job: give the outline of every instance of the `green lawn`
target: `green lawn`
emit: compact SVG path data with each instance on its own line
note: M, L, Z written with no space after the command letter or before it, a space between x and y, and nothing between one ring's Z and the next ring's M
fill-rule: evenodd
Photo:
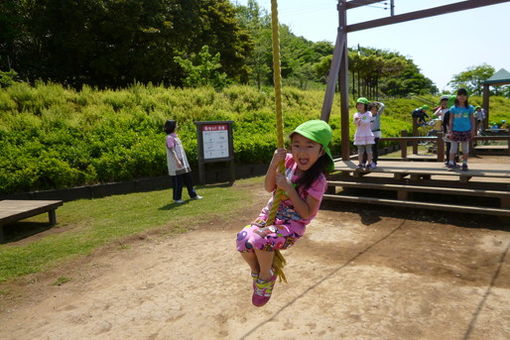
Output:
M171 203L172 190L166 190L113 196L97 199L67 202L57 210L58 224L50 231L57 231L40 238L34 237L33 241L25 238L22 242L0 244L0 282L53 267L76 256L90 254L93 250L135 234L157 228L162 234L173 234L186 232L202 222L215 218L226 219L233 216L249 202L250 192L255 184L262 186L262 177L238 181L234 186L216 186L198 187L197 191L205 198L201 200L191 200L181 206ZM47 215L43 214L7 227L9 232L25 225L47 228ZM11 235L11 239L20 239L21 235Z

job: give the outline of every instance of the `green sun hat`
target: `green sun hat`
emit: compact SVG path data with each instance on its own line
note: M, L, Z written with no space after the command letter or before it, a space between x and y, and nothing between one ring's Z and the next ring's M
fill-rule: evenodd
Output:
M369 105L368 104L370 103L368 99L364 97L361 97L357 99L356 103L361 103Z
M421 109L425 110L429 110L427 109L431 108L427 105L423 105L421 108Z
M448 105L447 103L448 107L454 106L453 105L455 104L456 96L457 95L451 95L449 96Z
M329 163L327 168L328 172L334 170L334 163L332 155L330 150L328 146L332 138L332 130L328 123L324 121L320 120L310 120L303 123L296 128L292 133L297 133L305 137L322 145L323 148L329 159Z

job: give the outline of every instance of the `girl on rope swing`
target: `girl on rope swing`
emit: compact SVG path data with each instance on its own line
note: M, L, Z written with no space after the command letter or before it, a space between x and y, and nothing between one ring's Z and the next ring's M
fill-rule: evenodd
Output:
M237 234L237 249L248 264L251 270L252 284L253 291L252 300L253 305L260 307L266 304L270 299L277 276L273 267L273 261L275 250L286 249L294 244L305 233L306 227L316 215L327 187L325 174L333 169L333 160L328 145L332 137L332 132L330 126L322 120L312 120L299 125L290 135L290 154L283 148L276 149L266 174L264 186L267 191L273 193L273 196L262 210L257 219ZM280 200L274 224L266 225L277 188L285 192ZM285 174L278 173L278 167L283 161L285 165Z

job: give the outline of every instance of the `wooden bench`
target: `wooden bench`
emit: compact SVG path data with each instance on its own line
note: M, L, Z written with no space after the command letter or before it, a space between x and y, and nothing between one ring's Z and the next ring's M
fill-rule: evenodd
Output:
M4 243L3 226L10 223L47 212L49 217L49 222L52 226L57 223L55 210L59 207L63 205L63 201L59 200L2 200L0 203L0 243Z

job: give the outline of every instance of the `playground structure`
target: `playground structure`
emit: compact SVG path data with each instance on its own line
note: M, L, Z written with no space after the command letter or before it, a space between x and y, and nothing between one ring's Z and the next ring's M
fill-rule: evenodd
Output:
M483 126L488 127L489 125L489 97L490 92L489 91L489 87L492 86L503 85L510 84L510 73L504 69L501 69L491 77L482 83L483 85L483 106L485 110L486 114Z
M341 135L341 159L334 165L338 173L329 178L330 189L326 199L341 201L370 203L419 208L459 211L510 216L510 203L508 193L510 186L510 173L496 164L479 164L475 170L448 172L443 168L444 154L444 145L441 132L436 131L435 136L418 137L417 123L413 121L413 136L407 136L407 132L403 132L401 137L381 138L381 141L398 140L401 144L402 159L407 159L407 146L409 142L413 145L413 154L417 154L418 141L435 141L437 146L437 162L425 166L408 162L391 163L378 162L378 167L369 174L361 174L355 171L355 165L351 161L349 128L350 120L349 114L347 33L351 32L419 19L508 2L510 0L469 0L397 15L393 13L394 0L391 1L391 13L389 17L347 25L347 10L380 2L376 0L339 0L337 7L339 15L339 23L337 36L321 113L321 120L329 121L337 80L340 91ZM461 195L482 196L498 200L497 207L491 210L487 207L476 207L476 202L469 206L465 201L460 204L450 204L410 200L419 193L457 196ZM397 194L397 199L382 199L374 197L364 197L364 192L354 196L344 195L352 187L376 190L394 190ZM510 76L498 74L495 78L484 83L483 106L486 112L486 127L489 117L489 86L510 83ZM507 139L508 145L504 154L510 155L510 137L506 136L483 136L477 137L473 141ZM337 187L345 188L341 193L337 194Z

